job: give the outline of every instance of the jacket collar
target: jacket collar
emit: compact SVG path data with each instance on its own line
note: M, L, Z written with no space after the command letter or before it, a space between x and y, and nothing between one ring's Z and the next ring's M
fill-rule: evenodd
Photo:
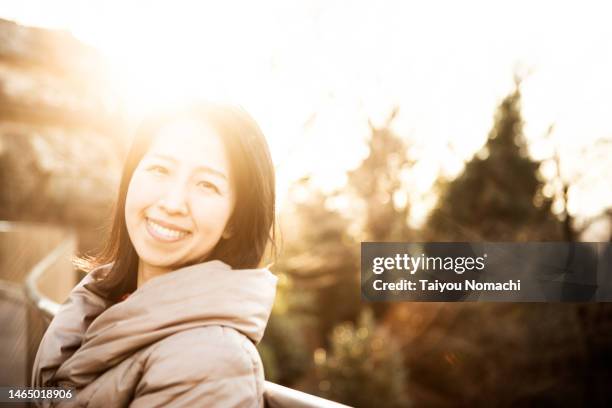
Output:
M216 260L187 267L150 279L125 300L117 303L110 303L83 286L100 276L109 265L96 270L87 275L72 292L45 334L36 359L34 370L34 386L43 386L50 380L57 381L68 380L76 385L89 383L102 372L128 357L137 350L178 332L205 325L221 325L233 328L242 333L256 344L262 339L275 297L277 278L267 269L233 269L223 262Z

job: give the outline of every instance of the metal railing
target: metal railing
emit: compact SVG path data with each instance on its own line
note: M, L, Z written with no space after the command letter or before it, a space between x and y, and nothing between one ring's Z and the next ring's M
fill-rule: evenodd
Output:
M60 304L55 302L41 293L38 287L38 281L52 266L56 264L59 259L66 255L66 252L70 250L73 246L71 239L67 239L62 242L35 266L27 276L25 282L25 288L26 296L32 304L42 315L49 323L59 310Z
M40 288L39 282L44 279L47 272L57 267L74 247L74 236L70 235L35 265L27 276L25 282L25 292L30 304L28 316L28 334L29 344L36 347L30 347L28 354L28 366L31 370L39 343L47 327L59 309L60 304L44 294ZM264 397L266 408L284 408L288 407L297 408L344 408L348 406L319 397L266 381L264 391Z

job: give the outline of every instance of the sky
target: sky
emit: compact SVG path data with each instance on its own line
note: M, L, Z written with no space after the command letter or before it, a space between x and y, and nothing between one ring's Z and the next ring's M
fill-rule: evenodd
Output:
M432 205L431 186L438 174L453 176L485 141L498 103L512 90L514 72L524 75L522 88L525 131L535 158L544 159L552 155L554 145L560 151L565 177L583 176L570 193L570 212L582 217L593 216L612 204L612 165L592 147L596 140L612 139L612 45L607 2L569 1L347 1L343 0L279 1L146 1L21 0L0 2L0 16L24 24L67 30L81 40L98 48L106 57L125 104L133 118L148 110L192 95L207 99L239 101L257 119L269 140L282 194L292 181L310 172L315 182L328 191L343 184L345 171L357 166L367 154L368 119L380 126L396 105L400 110L392 128L413 145L420 161L407 181L414 196L413 223L418 224ZM550 139L543 137L552 123L555 129Z

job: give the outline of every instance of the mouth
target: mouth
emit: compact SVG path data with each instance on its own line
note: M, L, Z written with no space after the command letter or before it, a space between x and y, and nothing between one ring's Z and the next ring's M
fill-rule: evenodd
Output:
M190 232L176 227L172 227L165 223L161 225L160 221L156 221L150 218L146 218L146 226L147 230L151 236L155 239L159 241L166 242L175 242L183 239L187 237L190 233Z

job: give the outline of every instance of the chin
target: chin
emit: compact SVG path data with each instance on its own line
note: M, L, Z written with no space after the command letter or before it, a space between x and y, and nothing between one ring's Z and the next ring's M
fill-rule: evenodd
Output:
M155 267L162 268L166 268L176 264L181 262L175 257L171 257L167 255L160 254L153 251L143 250L145 251L137 251L138 254L141 261L148 265Z

